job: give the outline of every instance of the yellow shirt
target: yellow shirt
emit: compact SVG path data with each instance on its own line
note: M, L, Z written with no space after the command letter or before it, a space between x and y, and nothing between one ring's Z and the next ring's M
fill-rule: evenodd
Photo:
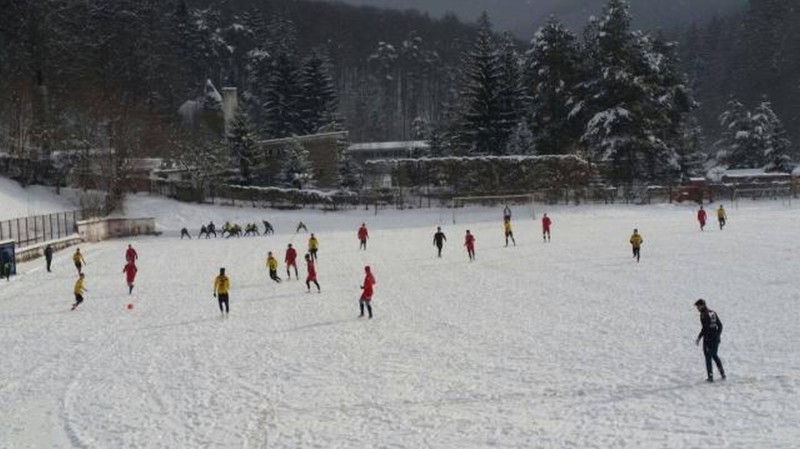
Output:
M509 220L505 221L504 222L504 229L506 233L508 233L512 232L512 228L511 221Z
M640 234L633 234L630 238L630 242L634 248L639 248L643 242L643 239Z
M718 218L726 218L726 214L725 210L721 207L717 210L717 214Z
M267 258L267 265L270 270L276 270L278 266L278 261L275 257L271 256Z
M319 243L317 239L315 238L310 238L308 244L309 249L318 249L319 245Z
M84 289L84 278L79 278L76 282L74 288L74 294L79 295L83 293Z
M228 277L224 275L218 275L215 280L214 285L214 292L218 294L228 294L230 286L230 281Z
M85 259L84 259L82 254L78 252L75 252L73 256L73 261L76 263L81 262L85 263Z

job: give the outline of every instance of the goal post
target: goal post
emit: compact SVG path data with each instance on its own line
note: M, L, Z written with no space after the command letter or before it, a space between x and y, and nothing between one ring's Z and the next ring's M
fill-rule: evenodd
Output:
M452 216L452 222L456 225L457 215L457 211L468 204L474 204L492 207L501 206L502 208L516 206L518 211L521 206L523 209L525 218L529 217L535 220L534 193L526 194L498 195L468 196L453 197L451 202ZM513 208L512 210L512 218L513 216Z

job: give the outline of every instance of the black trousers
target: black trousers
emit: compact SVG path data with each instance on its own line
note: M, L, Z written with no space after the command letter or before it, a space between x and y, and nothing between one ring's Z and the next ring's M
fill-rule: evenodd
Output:
M370 319L374 315L372 314L371 301L366 301L368 300L361 299L359 304L360 306L360 316L364 316L364 311L365 307L367 308Z
M309 249L309 253L311 257L313 260L317 260L317 253L318 249L314 248L316 249Z
M228 313L229 311L229 297L227 293L223 294L218 294L218 299L219 307L221 312ZM223 311L223 307L224 305L224 309Z
M270 278L276 282L280 283L281 281L277 274L277 270L272 270L272 268L269 272Z
M640 248L638 247L633 247L633 257L636 258L637 262L640 260Z
M47 271L50 272L51 272L51 269L52 257L47 257L46 260Z
M360 240L360 249L362 249L366 250L367 246L367 240Z
M437 247L438 251L438 257L441 257L443 246L443 244L436 244L435 246Z
M710 379L713 376L712 361L716 364L720 375L724 378L725 373L720 359L717 354L720 342L720 339L709 339L703 338L703 350L705 358L707 374Z

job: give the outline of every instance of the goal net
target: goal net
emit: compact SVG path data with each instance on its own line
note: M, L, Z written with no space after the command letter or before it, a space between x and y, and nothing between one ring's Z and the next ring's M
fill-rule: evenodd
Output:
M780 186L774 186L750 188L738 188L733 191L733 200L735 208L738 209L740 200L780 200L782 205L785 207L791 207L793 193L791 187L782 185Z
M528 194L500 195L454 197L451 203L453 224L456 224L458 218L463 216L466 212L463 210L467 206L494 207L501 208L498 212L500 218L508 213L514 219L530 218L535 220L534 194Z

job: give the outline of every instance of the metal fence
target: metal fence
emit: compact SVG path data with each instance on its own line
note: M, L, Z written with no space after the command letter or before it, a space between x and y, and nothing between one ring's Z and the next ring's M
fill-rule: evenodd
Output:
M83 212L79 210L33 216L0 221L0 240L15 240L18 247L24 247L51 240L69 236L77 232L77 221L83 220Z

